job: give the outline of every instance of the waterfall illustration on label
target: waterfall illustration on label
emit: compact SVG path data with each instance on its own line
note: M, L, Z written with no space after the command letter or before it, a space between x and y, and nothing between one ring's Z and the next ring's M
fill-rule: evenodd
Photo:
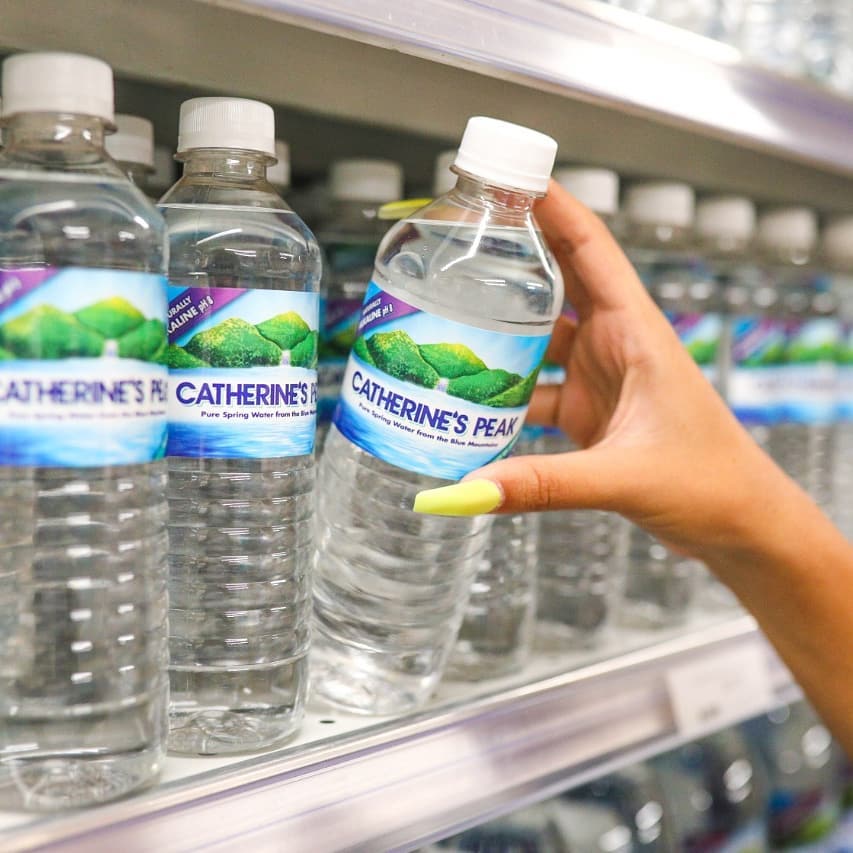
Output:
M549 335L515 335L482 329L424 312L371 284L366 295L357 338L345 372L341 400L335 414L335 425L346 438L371 454L395 466L429 476L454 480L485 464L508 453L520 435Z
M785 357L785 328L783 322L775 318L747 317L736 317L732 323L731 354L731 364L728 388L728 396L731 409L741 422L750 425L766 425L778 422L780 415L780 385L782 365Z
M49 268L0 271L0 464L53 467L80 467L147 463L165 455L167 388L166 288L164 278L158 274L105 269Z
M719 379L719 355L723 326L723 319L721 314L713 312L705 313L665 311L666 315L682 343L708 380L716 386Z
M167 455L216 458L274 458L307 455L313 451L317 397L316 367L317 363L319 299L317 294L234 288L211 288L170 285L168 314L169 428Z
M840 338L840 324L837 319L829 317L790 321L787 326L784 366L784 386L786 390L783 403L785 417L790 422L804 424L824 424L832 422L835 416L836 362Z

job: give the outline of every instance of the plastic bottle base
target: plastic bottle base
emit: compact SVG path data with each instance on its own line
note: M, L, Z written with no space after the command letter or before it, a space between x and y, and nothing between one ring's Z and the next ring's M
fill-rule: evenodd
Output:
M170 713L169 751L183 754L208 755L253 752L280 745L290 739L298 732L302 719L302 710L289 707L249 710L209 709Z

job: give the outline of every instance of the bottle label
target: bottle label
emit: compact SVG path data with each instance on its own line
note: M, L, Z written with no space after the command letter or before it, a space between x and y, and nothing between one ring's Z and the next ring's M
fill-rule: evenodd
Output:
M849 422L853 422L853 323L849 323L844 326L838 353L838 415L840 419Z
M773 792L770 803L769 823L771 836L776 846L802 853L828 853L831 849L830 840L840 819L840 803L833 797L818 789L810 789L798 792L781 789Z
M170 285L168 314L169 428L167 455L204 458L273 458L308 455L313 451L317 396L316 374L319 309L319 294L236 288L213 288Z
M781 367L785 354L785 328L783 323L775 318L737 317L732 321L731 336L731 365L728 383L728 401L731 408L741 422L754 425L764 425L777 423L780 413L780 391Z
M455 480L493 460L507 455L521 432L529 402L548 341L549 335L513 335L474 327L422 311L371 283L365 298L356 341L346 368L341 397L334 421L341 433L357 446L392 465L424 475Z
M165 448L167 391L165 279L158 274L105 269L48 267L36 269L0 270L0 465L80 467L147 463L163 456Z
M803 320L790 321L786 328L785 363L782 376L782 400L784 420L792 423L807 424L825 424L834 421L836 409L836 361L840 336L840 324L835 318L811 318Z
M717 853L766 853L769 849L769 845L766 825L764 819L755 819L739 829L735 830L728 839L720 842L718 836L711 840L708 849L712 849Z
M719 358L723 324L722 314L714 312L704 313L665 311L666 315L682 343L708 380L716 386L719 378Z
M348 357L356 338L363 303L363 299L334 298L323 301L321 315L321 328L318 371L319 377L318 423L330 423L340 395L340 390Z

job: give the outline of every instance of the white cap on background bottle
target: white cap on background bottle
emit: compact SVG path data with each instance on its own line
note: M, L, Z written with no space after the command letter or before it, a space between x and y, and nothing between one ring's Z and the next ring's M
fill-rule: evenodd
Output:
M844 215L832 219L824 228L822 234L822 250L824 254L830 261L847 266L853 265L853 215Z
M114 119L114 89L112 68L102 60L77 54L53 52L15 54L3 61L2 84L3 117L29 112L80 114L99 117L112 126Z
M738 241L749 241L754 237L756 226L756 206L750 199L743 196L722 195L708 197L699 201L696 208L696 231L700 236L711 239L728 239Z
M572 195L597 214L608 216L617 214L619 206L619 178L617 173L609 169L585 167L563 167L554 171L554 179Z
M695 195L692 187L682 182L668 181L649 181L635 184L629 187L625 195L623 210L628 220L632 223L642 225L660 225L681 228L687 228L693 226L695 207Z
M454 164L459 169L475 176L490 184L536 193L545 193L557 153L557 143L553 138L532 129L489 117L477 116L468 120Z
M457 149L453 149L442 152L436 159L434 168L433 191L433 195L436 197L443 195L450 191L455 185L457 180L457 176L451 169L456 159L457 153Z
M153 125L149 120L137 116L125 114L116 114L115 121L117 129L115 133L106 137L105 143L107 152L115 160L122 163L129 163L144 166L153 171L154 165L154 142Z
M805 206L792 206L772 209L761 214L758 220L758 241L761 246L768 249L796 253L809 253L814 249L818 236L818 221L815 211Z
M267 178L268 182L279 188L285 189L290 186L291 173L290 172L290 154L288 145L284 140L275 139L275 154L277 161L275 164L267 168Z
M239 98L204 97L191 99L182 103L180 110L178 144L178 153L194 149L215 148L254 151L275 157L275 117L271 107L259 101Z
M403 194L403 174L402 167L394 161L375 159L347 159L335 161L331 167L329 177L329 192L332 199L339 200L362 201L376 203L385 203L399 200Z

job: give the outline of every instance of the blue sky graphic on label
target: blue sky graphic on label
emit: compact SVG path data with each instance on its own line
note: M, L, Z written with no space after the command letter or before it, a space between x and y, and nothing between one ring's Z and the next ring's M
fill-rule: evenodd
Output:
M168 376L165 361L167 347L165 278L153 273L84 268L47 268L28 270L0 270L0 464L69 467L139 464L164 456Z
M231 288L201 288L170 285L169 321L170 343L168 358L170 371L168 455L210 458L275 458L306 455L313 450L317 397L316 375L319 310L319 294Z
M455 479L508 452L520 434L549 335L514 335L481 329L423 312L371 284L366 297L358 337L345 372L340 403L335 415L335 425L350 440L373 455L399 467L443 479Z

